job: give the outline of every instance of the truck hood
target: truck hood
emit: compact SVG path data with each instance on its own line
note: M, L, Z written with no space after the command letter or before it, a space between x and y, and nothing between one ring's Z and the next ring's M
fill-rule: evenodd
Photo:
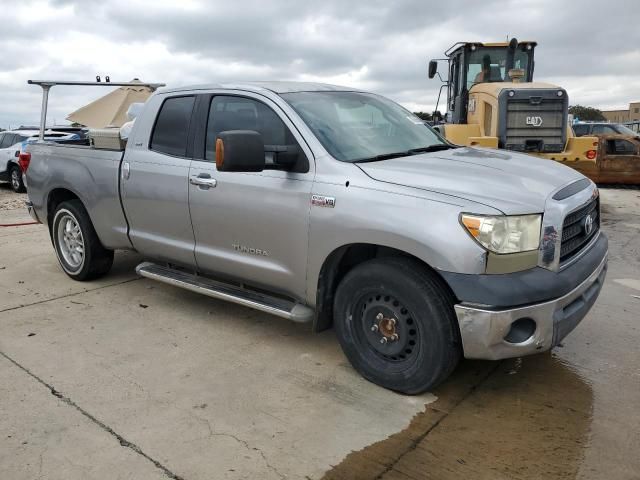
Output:
M486 205L507 214L543 213L546 200L550 194L559 188L584 177L579 173L554 161L502 150L462 147L449 150L367 163L359 163L358 166L370 177L379 181L447 195Z

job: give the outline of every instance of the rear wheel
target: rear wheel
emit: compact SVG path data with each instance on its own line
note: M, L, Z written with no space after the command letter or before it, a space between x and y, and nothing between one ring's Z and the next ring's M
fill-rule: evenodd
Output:
M26 191L26 189L22 179L22 173L18 165L12 165L10 169L10 174L9 172L11 186L14 192L18 193L22 193Z
M334 323L343 351L357 371L370 381L389 389L409 394L417 394L433 387L450 375L460 358L460 346L452 298L440 279L417 262L410 259L394 257L370 260L356 267L345 276L337 289L334 307Z
M51 226L51 235L59 263L67 275L75 280L84 281L94 279L104 275L111 269L114 254L112 250L105 249L98 238L87 212L79 200L64 201L56 208Z

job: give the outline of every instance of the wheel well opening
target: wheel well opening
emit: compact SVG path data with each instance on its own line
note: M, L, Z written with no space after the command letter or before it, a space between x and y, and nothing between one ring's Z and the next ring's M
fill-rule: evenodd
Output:
M60 188L61 189L55 189L50 192L47 199L47 215L48 225L51 229L51 225L55 211L59 204L65 201L77 199L79 200L78 196L69 190Z
M349 271L361 263L375 258L390 257L401 257L413 259L427 269L439 275L426 263L417 257L406 252L389 247L372 244L351 244L336 249L326 259L321 269L318 281L316 307L316 318L314 322L314 331L319 332L331 328L333 321L333 306L335 293L340 282ZM456 298L444 280L441 282L453 298Z

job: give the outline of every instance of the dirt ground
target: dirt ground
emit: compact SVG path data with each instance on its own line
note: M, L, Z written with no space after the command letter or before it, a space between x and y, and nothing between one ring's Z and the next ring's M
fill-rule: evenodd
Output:
M27 194L17 194L12 191L7 183L0 183L0 219L2 219L2 223L11 216L24 217L25 213L24 202L28 199Z
M414 397L398 395L368 383L353 371L341 352L332 331L313 336L307 327L136 277L132 269L141 259L133 253L118 253L112 274L99 281L81 284L68 279L58 267L46 229L39 224L0 228L0 477L14 480L39 478L54 479L348 479L640 479L640 191L602 189L604 229L610 239L610 265L606 282L597 304L580 326L554 352L501 362L463 362L450 379L432 393ZM25 200L0 184L0 224L30 222L21 204Z

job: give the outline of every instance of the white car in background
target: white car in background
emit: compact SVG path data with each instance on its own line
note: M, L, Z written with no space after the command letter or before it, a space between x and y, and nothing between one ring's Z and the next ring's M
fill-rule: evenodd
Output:
M38 138L39 130L30 130L22 129L0 132L0 182L9 182L13 190L18 193L26 191L19 162L19 157L28 144L35 142ZM57 142L64 142L78 140L82 137L76 133L70 133L48 130L45 133L45 140Z

